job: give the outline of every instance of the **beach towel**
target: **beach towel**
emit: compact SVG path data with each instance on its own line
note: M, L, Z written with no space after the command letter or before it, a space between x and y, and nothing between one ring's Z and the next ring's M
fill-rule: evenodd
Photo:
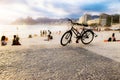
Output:
M112 41L104 40L104 42L120 42L120 40Z

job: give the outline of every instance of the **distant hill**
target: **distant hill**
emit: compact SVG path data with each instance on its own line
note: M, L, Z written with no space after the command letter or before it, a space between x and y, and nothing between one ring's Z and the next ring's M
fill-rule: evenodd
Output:
M97 15L94 15L90 17L93 19L95 19L101 17Z
M20 18L11 23L12 24L19 24L17 25L22 24L20 25L24 24L28 24L32 25L33 24L37 24L37 21L35 20L31 17L26 17L28 18L23 19L25 18Z
M47 18L41 18L33 19L32 17L28 17L26 18L20 18L11 23L11 24L15 25L16 24L20 25L24 24L29 25L42 24L52 24L59 25L68 23L68 18L55 19ZM74 19L72 20L76 20L78 19Z

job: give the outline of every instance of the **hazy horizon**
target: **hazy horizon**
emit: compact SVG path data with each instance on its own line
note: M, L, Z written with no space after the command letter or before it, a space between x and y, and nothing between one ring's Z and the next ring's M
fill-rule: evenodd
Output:
M53 32L64 31L65 31L69 28L68 27L67 25L59 26L61 25L55 25L57 26L53 25L55 26L49 25L0 25L0 36L4 35L10 38L13 38L13 35L18 35L22 38L27 38L29 34L30 35L31 34L32 35L37 34L39 36L40 35L40 31L46 30L47 32L49 30Z

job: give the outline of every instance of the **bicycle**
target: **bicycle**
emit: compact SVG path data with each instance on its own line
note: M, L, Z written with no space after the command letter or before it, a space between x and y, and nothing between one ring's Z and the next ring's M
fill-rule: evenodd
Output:
M70 19L67 20L70 21L72 25L71 29L64 33L62 37L61 38L60 42L62 46L66 46L67 44L71 42L72 36L73 34L75 34L76 42L77 44L78 42L81 38L81 42L86 45L92 42L95 36L96 37L98 36L90 29L86 29L85 27L89 26L87 24L83 24L75 23ZM76 30L73 26L75 25L84 26L81 32L78 32L77 29Z

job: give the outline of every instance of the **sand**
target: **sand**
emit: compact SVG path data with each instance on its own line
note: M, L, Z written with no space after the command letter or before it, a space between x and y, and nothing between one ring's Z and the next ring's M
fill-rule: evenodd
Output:
M20 41L22 45L20 46L11 46L11 41L9 41L7 46L1 46L0 49L0 80L101 80L99 79L106 80L119 80L120 78L120 42L111 42L105 43L104 40L111 36L113 32L96 32L97 35L98 33L98 37L94 39L94 40L91 44L87 45L85 45L80 42L77 45L73 39L72 43L64 47L60 45L60 39L62 35L54 35L54 39L50 41L45 41L43 40L47 38L45 37L37 37L29 39L29 38L20 39ZM120 33L115 31L116 35L116 39L120 39Z

